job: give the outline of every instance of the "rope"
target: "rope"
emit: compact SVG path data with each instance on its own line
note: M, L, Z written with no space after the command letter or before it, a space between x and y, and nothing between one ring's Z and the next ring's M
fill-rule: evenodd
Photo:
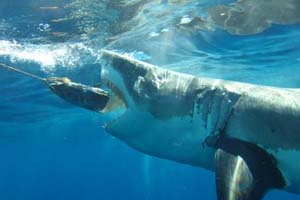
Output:
M46 79L40 77L35 75L21 70L11 66L5 65L7 64L0 63L0 67L16 72L27 76L31 77L35 79L37 79L41 81L46 81Z

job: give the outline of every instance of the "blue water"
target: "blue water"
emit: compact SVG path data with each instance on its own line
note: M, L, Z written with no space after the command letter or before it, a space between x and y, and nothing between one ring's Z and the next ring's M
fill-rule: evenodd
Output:
M178 24L182 18L190 18L197 16L207 17L203 8L220 4L227 4L234 1L212 1L200 3L195 1L161 4L158 0L155 4L125 5L121 6L121 1L95 1L91 0L79 1L41 1L27 0L22 3L16 0L1 0L0 5L0 62L9 64L43 77L56 76L66 76L84 84L94 85L100 82L100 64L99 51L103 48L111 49L130 54L139 59L167 68L182 72L203 76L274 86L300 88L300 23L286 24L275 24L260 33L244 35L236 35L221 27L214 25L212 21L207 22L214 30L179 28ZM216 199L214 177L213 172L144 155L132 149L117 139L107 134L102 127L104 116L72 106L51 93L43 83L8 71L0 70L0 198L6 200L25 199L23 200L56 199L88 200L99 199L117 200L121 199L142 200L173 200ZM280 191L272 191L264 198L271 200L300 200L300 196Z

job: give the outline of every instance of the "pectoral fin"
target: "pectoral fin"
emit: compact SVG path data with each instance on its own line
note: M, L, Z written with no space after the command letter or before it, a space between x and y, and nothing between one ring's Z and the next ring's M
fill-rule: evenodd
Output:
M279 189L285 187L285 182L281 173L278 169L275 161L273 157L261 148L254 144L241 141L236 139L223 138L218 141L216 147L218 148L215 155L216 175L216 183L218 200L261 200L266 192L270 189L275 188Z

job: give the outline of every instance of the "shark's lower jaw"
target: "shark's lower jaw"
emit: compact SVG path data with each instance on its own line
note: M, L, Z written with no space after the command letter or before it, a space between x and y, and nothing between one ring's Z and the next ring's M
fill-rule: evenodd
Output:
M109 99L106 105L102 111L100 112L107 116L108 120L104 125L105 130L106 129L110 129L108 128L113 126L113 125L118 123L123 117L126 113L128 109L128 107L123 95L121 91L112 83L106 80L103 80L104 83L107 87L108 92L109 96Z

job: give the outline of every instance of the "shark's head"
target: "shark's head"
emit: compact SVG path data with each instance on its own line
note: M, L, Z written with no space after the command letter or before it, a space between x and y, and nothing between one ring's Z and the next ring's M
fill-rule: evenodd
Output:
M219 91L211 89L211 81L207 79L200 79L194 76L179 73L160 68L118 53L110 51L102 51L102 67L101 72L102 80L110 90L111 96L116 96L116 99L124 105L119 111L117 115L112 116L113 119L105 126L107 132L119 138L140 151L157 156L197 165L202 165L207 156L212 154L207 154L208 148L203 148L202 144L213 128L214 124L219 116L220 112L210 112L215 109L221 109L215 106L216 101L222 101L222 95L220 91L220 99L214 99L212 93L217 94Z
M192 76L180 74L166 70L132 58L128 56L110 51L102 51L102 68L101 75L102 80L108 87L113 97L117 97L119 103L122 102L123 111L121 116L107 124L107 129L116 131L122 125L128 126L129 120L133 120L131 123L138 119L137 116L138 113L145 115L147 114L157 120L166 121L175 118L188 118L192 119L195 108L195 96L199 91L200 88L196 87L199 81ZM135 119L130 119L130 113L134 113Z

